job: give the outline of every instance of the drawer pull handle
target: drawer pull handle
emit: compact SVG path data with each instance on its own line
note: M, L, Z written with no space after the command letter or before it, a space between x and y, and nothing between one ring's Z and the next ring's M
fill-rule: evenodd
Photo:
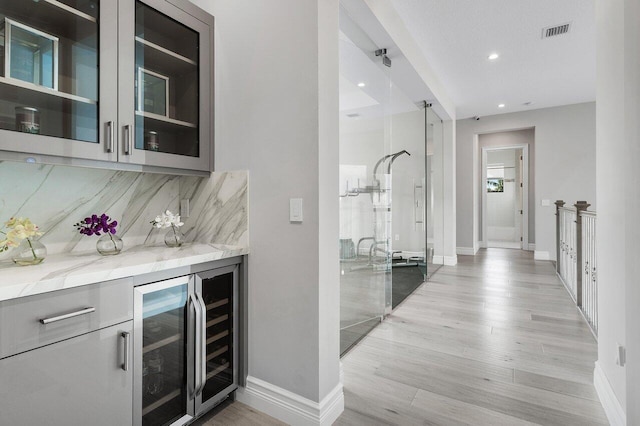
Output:
M127 371L128 371L130 367L129 364L129 355L130 337L130 333L128 332L123 332L122 331L121 336L122 337L124 342L123 346L124 356L124 361L122 365L121 366L122 370Z
M38 320L43 324L48 324L67 319L82 315L88 314L96 311L95 307L88 307L81 310L53 317Z

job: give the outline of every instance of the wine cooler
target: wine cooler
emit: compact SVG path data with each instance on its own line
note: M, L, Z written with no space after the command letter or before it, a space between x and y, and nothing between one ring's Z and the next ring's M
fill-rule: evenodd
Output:
M135 287L134 304L134 424L145 426L183 425L218 404L237 388L238 340L237 334L238 300L238 264L204 272Z

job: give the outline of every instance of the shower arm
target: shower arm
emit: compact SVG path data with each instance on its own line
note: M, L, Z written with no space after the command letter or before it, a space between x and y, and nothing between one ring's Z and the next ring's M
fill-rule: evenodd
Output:
M391 174L391 170L393 162L400 156L404 154L411 156L411 155L408 151L404 150L403 150L392 155L392 157L388 165L387 170L387 174Z

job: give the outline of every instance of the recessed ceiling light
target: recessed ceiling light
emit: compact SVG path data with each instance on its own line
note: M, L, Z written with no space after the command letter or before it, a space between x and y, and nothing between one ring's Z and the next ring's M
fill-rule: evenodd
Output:
M504 108L505 106L505 104L500 104L499 103L498 108Z
M363 82L360 82L356 85L359 87L364 87L367 85Z
M499 55L497 53L493 53L488 56L489 61L490 60L495 60L499 58Z

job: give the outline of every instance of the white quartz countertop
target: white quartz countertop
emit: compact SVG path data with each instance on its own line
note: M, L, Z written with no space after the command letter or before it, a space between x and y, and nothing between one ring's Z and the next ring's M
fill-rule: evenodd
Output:
M124 250L117 256L102 256L96 252L72 254L61 254L48 256L42 264L30 266L19 266L10 261L0 261L0 301L2 301L64 289L97 283L110 280L203 263L248 254L248 248L228 245L192 243L178 248L139 246Z

